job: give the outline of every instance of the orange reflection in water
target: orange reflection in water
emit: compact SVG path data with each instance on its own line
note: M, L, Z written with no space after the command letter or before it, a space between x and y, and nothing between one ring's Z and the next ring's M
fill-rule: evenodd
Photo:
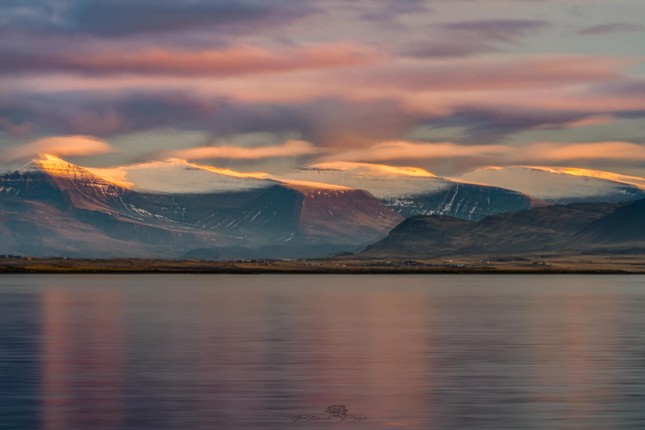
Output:
M428 425L430 414L410 415L406 411L426 411L429 400L428 381L419 375L429 375L431 363L425 352L428 340L427 329L432 319L427 296L416 291L386 290L380 289L368 294L359 294L355 296L342 289L329 293L303 295L298 304L300 311L293 323L306 338L302 339L301 349L292 351L291 361L304 356L307 360L306 365L296 368L303 372L299 379L309 409L302 412L323 415L325 405L339 403L347 405L350 414L368 416L369 422L390 428L422 428Z
M72 428L104 429L113 428L122 422L124 390L124 339L123 302L118 294L94 291L90 294L58 288L45 290L43 294L43 343L42 347L43 427L48 430L68 430Z
M530 315L534 318L531 334L535 340L532 344L532 354L536 364L533 368L536 372L533 376L536 389L533 400L560 420L571 426L567 428L584 430L599 425L598 419L607 417L599 409L599 405L618 402L613 372L619 367L615 356L620 349L619 341L621 328L617 322L621 318L612 318L621 312L619 298L609 295L563 294L546 300L537 300L533 302L535 309Z

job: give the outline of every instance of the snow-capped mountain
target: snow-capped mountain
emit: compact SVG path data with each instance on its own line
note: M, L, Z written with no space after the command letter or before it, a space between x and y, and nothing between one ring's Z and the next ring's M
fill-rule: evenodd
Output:
M102 176L53 156L44 156L20 170L0 176L0 253L46 255L112 257L123 256L179 258L187 255L214 258L315 256L356 249L384 236L402 218L365 191L296 182L285 184L259 178L241 178L243 183L235 183L235 172L196 172L200 175L211 174L215 179L206 192L203 176L193 176L187 180L177 177L166 177L186 193L168 192L167 188L144 193L132 179L140 177L128 173L147 169L122 169L126 173L115 179L97 168ZM185 163L165 163L169 169L184 169ZM152 182L150 172L142 178ZM139 184L151 184L140 179ZM156 175L164 175L163 168Z
M264 188L276 185L276 181L269 179L267 174L261 173L244 173L231 170L196 164L180 159L173 158L165 160L148 162L110 168L87 168L86 170L107 181L138 191L156 193L204 193L228 191L238 191Z
M405 195L416 195L431 192L439 192L450 187L450 181L439 177L423 169L410 167L398 167L376 164L345 162L330 162L316 164L298 169L298 171L285 177L287 178L346 186L351 188L367 190L379 199L390 199Z
M541 204L530 197L519 192L497 187L476 184L439 177L423 169L411 167L396 167L376 164L344 162L331 162L312 165L301 169L286 178L327 183L367 190L384 203L405 217L420 215L445 215L470 220L477 220L493 214L519 211Z
M645 179L637 177L616 174L608 172L585 169L535 166L509 166L507 167L488 167L476 169L461 175L457 179L466 181L507 188L530 195L548 202L558 204L566 204L588 202L619 202L636 200L645 197Z

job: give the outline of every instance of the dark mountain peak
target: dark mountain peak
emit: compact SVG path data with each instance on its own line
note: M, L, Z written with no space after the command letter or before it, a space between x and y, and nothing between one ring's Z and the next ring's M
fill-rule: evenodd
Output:
M629 243L639 241L645 241L645 199L642 199L619 207L613 212L604 217L597 220L581 231L577 237L582 240L586 240L603 243Z
M514 254L573 246L571 238L579 231L594 221L603 217L615 210L617 204L583 204L567 206L554 206L535 208L519 212L494 215L479 221L467 221L446 217L429 216L409 218L393 229L387 237L366 249L362 255L370 257L388 257L401 256L430 257L480 254L487 255Z

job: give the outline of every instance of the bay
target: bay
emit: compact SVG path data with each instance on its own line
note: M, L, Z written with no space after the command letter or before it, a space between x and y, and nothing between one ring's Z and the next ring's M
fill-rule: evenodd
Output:
M535 275L230 275L5 275L0 278L0 428L60 430L141 429L316 429L329 427L369 429L641 429L645 424L645 276Z

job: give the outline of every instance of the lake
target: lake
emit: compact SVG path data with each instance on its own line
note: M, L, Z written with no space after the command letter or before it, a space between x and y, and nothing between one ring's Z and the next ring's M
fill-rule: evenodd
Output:
M62 430L141 429L163 430L272 429L430 429L641 429L645 427L645 276L522 275L357 275L2 275L0 285L0 428Z

